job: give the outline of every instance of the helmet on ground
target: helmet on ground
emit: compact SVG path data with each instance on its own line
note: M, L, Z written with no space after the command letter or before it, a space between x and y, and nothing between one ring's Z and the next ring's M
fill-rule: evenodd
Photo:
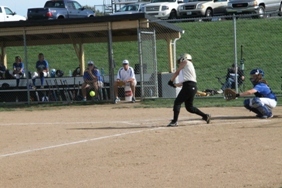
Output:
M55 77L56 75L56 69L51 69L50 74L51 77Z
M61 70L57 70L56 73L57 78L58 77L62 77L64 74L65 73Z
M260 69L254 69L250 71L250 75L262 75L260 76L264 77L264 71Z

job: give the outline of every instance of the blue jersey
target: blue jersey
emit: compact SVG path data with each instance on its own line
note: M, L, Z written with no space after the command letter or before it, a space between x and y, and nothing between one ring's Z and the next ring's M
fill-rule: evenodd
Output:
M14 62L16 63L13 63L13 70L17 70L18 71L22 69L23 69L23 63L22 62L18 63Z
M36 69L39 70L45 70L49 68L48 62L45 60L41 61L37 61L36 64Z
M94 74L98 79L98 81L104 82L103 77L102 77L100 72L99 69L94 69L95 74Z
M93 68L92 73L97 79L99 81L103 82L103 79L101 75L99 70L98 69L94 69ZM83 77L84 79L88 80L92 80L92 78L87 70L86 72L85 70Z
M256 97L260 97L272 99L277 100L276 96L275 95L272 91L267 84L261 82L257 84L256 84L253 89L255 89L257 92L255 94Z

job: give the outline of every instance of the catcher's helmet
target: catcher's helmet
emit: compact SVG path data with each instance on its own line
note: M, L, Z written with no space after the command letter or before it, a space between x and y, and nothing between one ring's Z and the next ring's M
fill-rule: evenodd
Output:
M262 75L260 76L264 77L264 71L260 69L253 69L252 71L251 69L250 75Z
M65 73L61 70L57 70L56 73L57 78L58 77L62 77L64 74Z

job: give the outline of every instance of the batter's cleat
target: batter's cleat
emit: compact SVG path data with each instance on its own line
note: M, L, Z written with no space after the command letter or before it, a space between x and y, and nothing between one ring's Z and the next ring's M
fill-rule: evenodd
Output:
M167 126L168 127L177 127L178 125L177 121L172 120Z
M273 115L269 116L263 115L264 116L258 115L255 116L262 119L266 119L273 118Z
M119 101L120 103L120 100L117 96L114 102L116 105Z
M135 97L132 97L132 103L135 103L136 101Z
M202 119L204 120L208 123L206 124L209 124L211 119L211 116L209 114L205 114L207 115Z

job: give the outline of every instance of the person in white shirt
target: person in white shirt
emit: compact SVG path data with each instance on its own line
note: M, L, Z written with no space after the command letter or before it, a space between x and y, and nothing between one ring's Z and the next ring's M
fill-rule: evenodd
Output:
M127 85L125 84L129 84L131 88L133 97L132 96L132 100L133 104L136 100L135 99L135 89L137 82L135 76L134 70L133 68L129 66L129 61L127 60L123 60L122 64L123 66L118 70L117 74L117 78L115 82L114 81L115 98L115 103L119 102L120 100L118 96L118 87L121 87Z
M194 97L197 92L197 86L196 73L192 60L192 56L189 54L185 53L178 58L177 63L179 65L177 70L176 71L172 76L172 78L168 81L168 85L174 88L178 87L182 87L174 102L173 111L173 118L169 124L166 126L170 127L174 127L178 126L178 119L182 103L185 103L185 107L188 112L201 116L204 121L208 124L210 123L211 117L210 115L203 112L193 105ZM175 84L174 81L177 76L179 76L179 80L180 82Z

